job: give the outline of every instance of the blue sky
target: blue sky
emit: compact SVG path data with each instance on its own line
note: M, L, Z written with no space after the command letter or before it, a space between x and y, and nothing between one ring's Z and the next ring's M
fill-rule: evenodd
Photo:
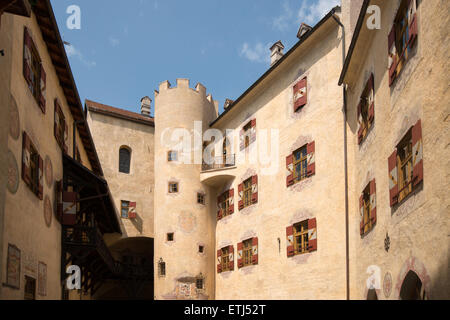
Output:
M340 0L230 0L226 1L216 0L130 0L126 1L110 0L51 0L54 11L63 40L72 44L66 48L81 100L89 99L140 113L140 99L147 95L153 99L153 93L162 81L169 80L174 86L177 78L189 78L191 87L201 82L219 103L221 111L226 98L236 99L269 68L269 47L278 40L282 40L287 52L297 41L296 35L301 22L305 22L313 26L334 6L340 4ZM66 25L69 14L65 12L70 5L78 5L81 10L81 30L69 30Z

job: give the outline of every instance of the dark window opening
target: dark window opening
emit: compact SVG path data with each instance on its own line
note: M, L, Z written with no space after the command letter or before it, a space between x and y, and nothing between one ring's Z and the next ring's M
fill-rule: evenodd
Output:
M131 173L130 172L131 152L129 149L122 147L119 152L119 172L127 174Z

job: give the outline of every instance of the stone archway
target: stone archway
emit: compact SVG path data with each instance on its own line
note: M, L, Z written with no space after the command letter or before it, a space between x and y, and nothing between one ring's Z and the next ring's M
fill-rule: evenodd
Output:
M420 260L415 257L410 257L404 264L399 274L397 279L396 292L396 297L401 300L415 299L417 298L421 300L430 298L430 284L431 282L430 277L424 265Z
M427 294L425 290L424 286L422 282L418 276L414 271L409 271L404 280L401 287L400 294L400 300L427 300Z

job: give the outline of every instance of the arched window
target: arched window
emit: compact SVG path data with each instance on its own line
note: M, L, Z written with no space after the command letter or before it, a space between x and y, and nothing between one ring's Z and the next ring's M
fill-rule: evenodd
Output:
M127 174L131 173L130 172L131 152L131 151L129 148L125 147L121 147L119 153L119 172Z
M400 300L428 300L427 294L421 280L415 272L410 270L404 280L401 288L400 295Z

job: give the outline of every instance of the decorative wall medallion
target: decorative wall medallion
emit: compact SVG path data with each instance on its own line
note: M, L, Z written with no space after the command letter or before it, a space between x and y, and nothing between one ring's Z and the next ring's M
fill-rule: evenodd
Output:
M384 241L385 249L386 252L389 252L391 241L390 243L390 238L387 232L386 237Z
M48 188L51 188L53 183L53 171L51 159L47 156L46 155L44 167L45 173L45 177Z
M10 100L10 107L9 118L10 116L9 123L9 133L11 137L15 140L17 140L20 136L20 119L17 104L15 99L12 94Z
M39 262L38 267L38 294L41 296L46 296L47 294L47 266L45 263L41 262Z
M182 212L179 216L179 226L183 232L189 233L193 231L195 229L196 225L196 219L194 215L192 213L188 212Z
M50 199L47 194L45 197L44 204L44 215L46 226L49 227L51 226L53 213Z
M383 289L385 297L387 298L391 295L392 289L392 277L389 271L385 275L383 285Z
M17 192L19 184L19 171L16 159L14 155L10 150L8 153L8 178L7 187L9 191L13 194Z

